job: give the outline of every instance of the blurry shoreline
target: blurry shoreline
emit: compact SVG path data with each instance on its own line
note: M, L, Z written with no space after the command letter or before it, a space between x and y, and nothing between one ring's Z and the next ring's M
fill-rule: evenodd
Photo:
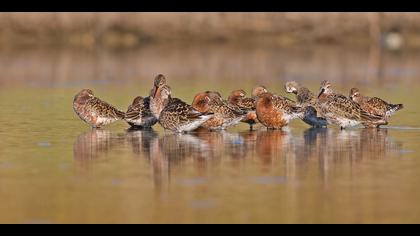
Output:
M155 43L193 43L263 45L277 45L285 46L307 44L334 44L357 45L383 44L392 47L420 48L420 13L415 13L0 13L0 47L31 46L72 46L89 48L98 46L110 48L132 48Z

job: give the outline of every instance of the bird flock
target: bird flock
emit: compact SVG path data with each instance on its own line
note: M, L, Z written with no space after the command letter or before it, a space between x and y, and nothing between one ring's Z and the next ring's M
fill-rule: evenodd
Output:
M293 119L300 119L310 126L315 127L326 127L330 125L336 125L343 129L350 127L361 125L367 128L377 128L383 125L387 125L391 116L397 111L403 108L403 104L390 104L379 98L363 96L357 88L352 88L348 97L334 92L329 81L322 81L318 97L307 88L294 81L290 81L285 84L285 92L296 94L296 101L270 92L263 86L257 86L253 89L251 97L247 97L247 93L241 89L232 91L226 101L218 91L207 91L198 93L190 104L172 96L172 92L165 76L160 74L155 77L152 89L147 97L138 96L133 101L126 112L121 111L110 104L96 97L91 89L83 89L74 97L73 108L76 114L85 122L94 128L101 128L119 120L125 120L133 129L147 129L159 123L164 129L179 133L202 129L211 131L223 130L243 122L249 124L251 131L256 123L260 123L269 129L281 129L289 124Z

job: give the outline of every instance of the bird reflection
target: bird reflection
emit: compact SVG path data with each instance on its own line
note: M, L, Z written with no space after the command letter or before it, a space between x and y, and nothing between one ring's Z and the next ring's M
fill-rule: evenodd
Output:
M388 129L362 129L348 130L318 129L312 128L304 131L304 140L303 147L298 155L306 156L309 159L317 158L321 176L325 180L329 179L330 172L332 171L332 166L348 166L350 170L359 167L358 163L360 163L366 160L375 160L387 158L398 153L402 149L402 144L394 141L388 137Z
M133 153L137 156L142 156L142 155L149 159L150 159L151 155L151 153L150 149L154 139L158 138L158 134L152 129L139 130L137 129L128 129L127 132L126 138L129 143L129 145L131 145Z
M375 159L379 159L388 157L395 154L399 153L402 148L402 143L393 141L388 135L388 129L364 129L361 131L360 140L362 152L361 155L362 155L362 159L366 158Z
M273 164L273 161L278 159L282 157L292 158L295 156L293 143L291 141L291 133L281 130L268 130L266 131L260 131L257 133L256 144L256 153L257 155L264 165L269 165Z
M179 168L190 166L194 168L198 176L205 177L210 166L213 167L222 165L222 158L243 159L248 155L246 154L253 151L250 148L254 146L248 139L255 140L255 135L248 136L243 134L231 133L226 131L214 132L207 132L199 132L188 134L170 134L162 136L158 139L153 140L150 151L150 161L152 168L153 176L157 190L163 189L165 185L170 184L171 173Z
M249 142L247 142L247 137L242 133L233 133L226 131L221 131L217 132L202 132L195 134L202 142L206 144L206 150L202 150L202 154L205 158L210 160L213 162L216 160L221 160L222 157L229 157L233 159L240 159L245 158L248 152L249 148Z
M156 191L160 192L165 186L168 186L171 180L171 172L175 168L181 166L185 162L201 156L201 150L205 149L205 145L197 138L189 134L168 134L152 141L150 149L150 161L152 169L152 175L155 183Z
M325 158L327 157L336 161L345 160L360 161L364 159L373 159L384 158L399 151L402 147L400 143L396 143L388 137L388 129L364 129L346 130L322 129L311 128L304 132L304 153L301 155L316 156Z
M106 157L111 150L126 148L130 149L134 158L144 157L145 162L150 164L151 175L157 191L161 193L164 186L169 186L171 178L171 173L194 170L195 177L207 177L209 172L227 165L231 168L239 168L243 165L256 165L262 173L279 175L278 171L286 171L280 174L290 179L304 178L310 173L317 173L324 183L333 175L341 175L346 170L350 170L350 175L355 168L360 168L364 160L378 160L399 154L402 148L402 143L396 142L389 136L387 129L357 129L345 130L318 128L309 128L302 133L298 132L275 130L261 130L250 132L231 132L227 131L213 132L199 132L187 134L159 134L152 130L131 130L122 134L114 134L106 130L92 130L80 135L74 143L74 158L84 167L95 164L94 160Z
M93 129L89 131L78 136L73 146L74 159L80 161L81 165L86 167L90 161L100 158L104 156L111 150L116 147L124 144L124 139L117 135L113 135L109 130L103 130Z

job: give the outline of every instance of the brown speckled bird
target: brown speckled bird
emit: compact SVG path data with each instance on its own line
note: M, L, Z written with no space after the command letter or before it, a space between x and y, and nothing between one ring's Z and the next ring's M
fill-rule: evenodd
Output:
M158 90L158 88L163 86L166 85L166 79L164 75L160 74L159 74L155 77L154 81L154 85L151 91L150 92L150 97L157 97L154 99L150 99L150 103L149 106L150 110L155 117L156 118L158 119L160 114L161 113L157 111L160 111L164 108L160 107L164 104L159 100L160 98L155 96ZM157 118L156 116L157 114Z
M156 119L150 110L150 97L142 98L144 97L139 96L134 99L133 103L129 106L127 111L125 115L125 119L129 125L133 128L149 128L156 124L158 120Z
M250 130L253 130L253 125L255 125L258 121L256 113L256 99L254 98L247 98L246 96L246 92L243 90L236 90L231 92L230 96L228 98L228 102L232 105L239 107L239 108L247 113L245 118L240 121L249 124L250 128Z
M226 101L222 99L220 93L212 91L205 91L207 92L200 93L196 95L193 101L192 106L196 109L201 112L209 112L214 113L213 117L201 125L201 126L210 130L223 130L229 127L237 124L244 119L247 113L246 111L241 110L238 106L230 104Z
M73 108L76 114L84 121L90 125L94 128L100 128L116 121L124 119L125 113L117 109L111 105L95 97L92 91L88 89L82 89L74 98L73 104Z
M361 106L363 110L367 111L370 114L380 116L387 120L396 112L404 108L403 104L390 104L383 100L379 98L375 97L372 98L361 95L360 91L356 88L352 88L350 91L350 99L357 103Z
M294 102L284 97L272 94L267 92L259 95L257 100L256 107L256 113L259 121L265 126L269 129L280 129L285 126L289 124L290 121L296 118L303 117L304 112L302 108L298 107Z
M297 105L301 106L305 106L309 105L314 106L316 107L317 103L317 100L315 95L307 88L301 85L295 81L288 81L290 82L286 82L285 87L286 92L295 94L296 96L297 101Z
M159 86L159 87L151 98L151 103L153 100L158 109L153 111L154 116L158 118L161 126L165 129L170 130L176 132L187 132L195 130L208 120L213 117L213 114L209 112L200 112L195 109L190 105L186 103L179 99L171 97L171 88L167 85Z
M259 95L263 94L268 92L268 91L264 86L260 85L259 85L255 87L252 92L252 95L255 101L257 99Z
M301 85L295 81L290 81L285 84L285 88L286 92L295 94L297 101L297 105L304 108L305 112L304 116L302 120L309 125L315 127L326 127L328 123L326 119L320 114L320 111L316 96L307 88Z
M327 81L322 81L320 89L320 93L318 97L318 102L320 106L321 111L324 116L330 124L335 124L339 126L343 129L361 124L367 127L378 127L381 125L386 125L387 123L382 117L370 114L363 110L360 105L343 95L334 93L331 88L331 84Z

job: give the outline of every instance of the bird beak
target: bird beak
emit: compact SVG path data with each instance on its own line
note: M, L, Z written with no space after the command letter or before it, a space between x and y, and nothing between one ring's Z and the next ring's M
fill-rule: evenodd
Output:
M158 87L155 86L153 90L154 90L153 93L153 98L155 98L158 90Z
M318 94L318 98L326 91L324 90L326 89L322 88L319 95Z

